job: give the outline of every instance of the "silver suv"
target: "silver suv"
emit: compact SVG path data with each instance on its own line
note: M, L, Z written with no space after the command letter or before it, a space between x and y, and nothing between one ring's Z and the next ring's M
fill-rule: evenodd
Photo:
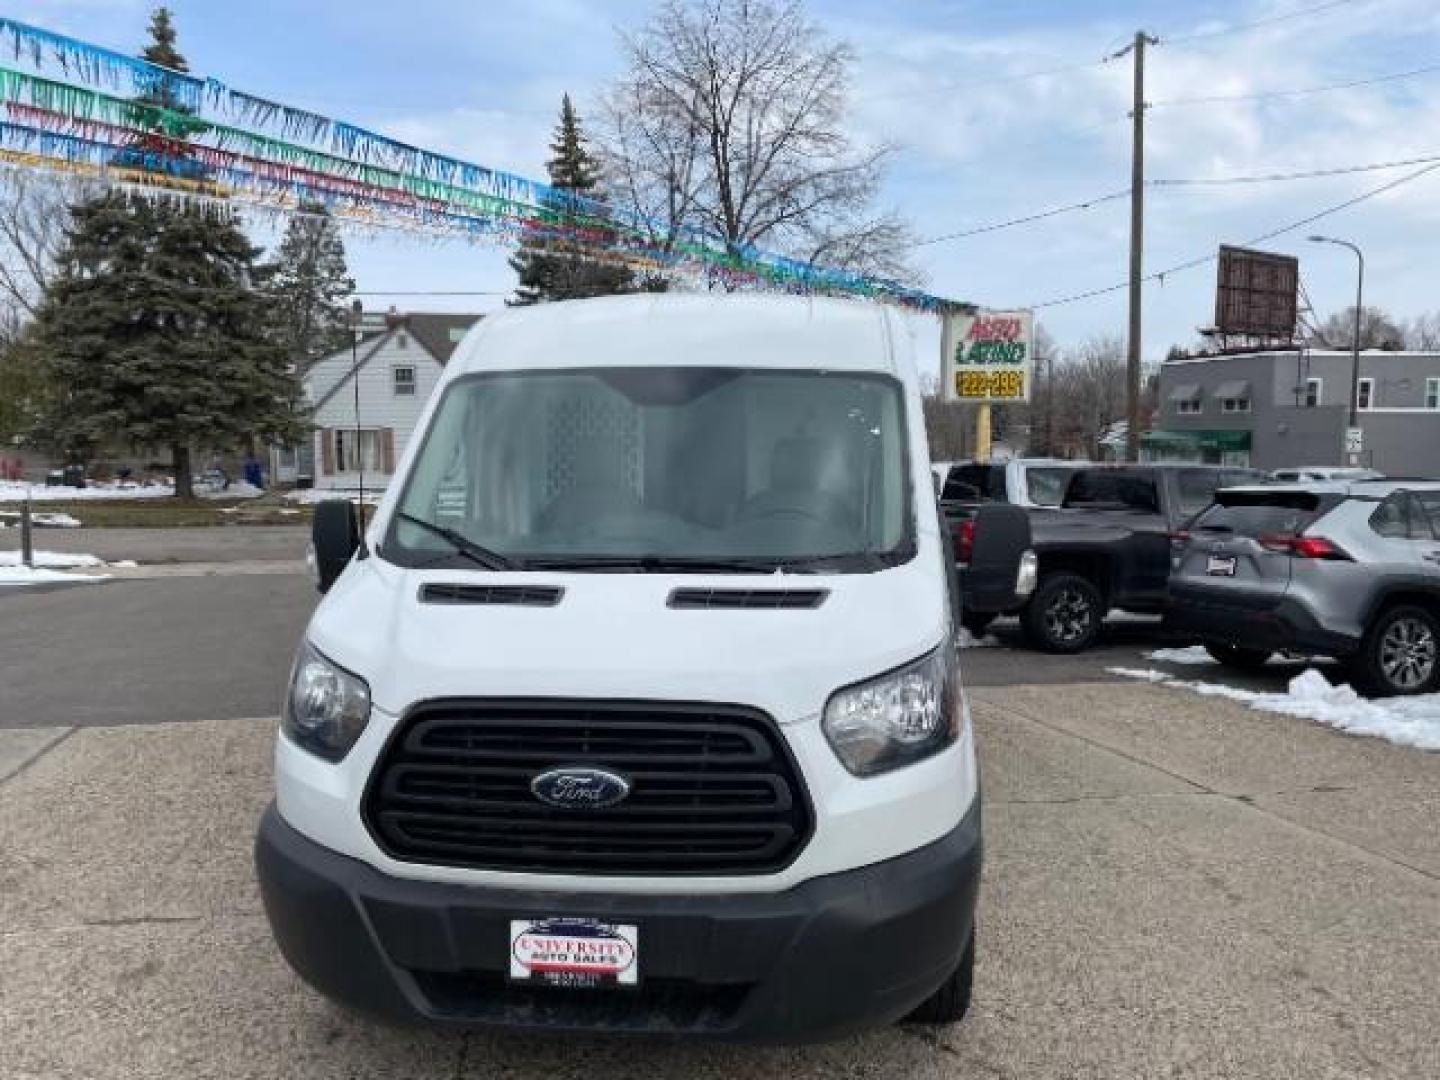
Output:
M1277 651L1337 657L1348 664L1352 681L1372 694L1422 694L1440 689L1440 481L1367 481L1354 483L1322 482L1225 489L1176 539L1167 626L1200 639L1215 658L1232 667L1256 668Z

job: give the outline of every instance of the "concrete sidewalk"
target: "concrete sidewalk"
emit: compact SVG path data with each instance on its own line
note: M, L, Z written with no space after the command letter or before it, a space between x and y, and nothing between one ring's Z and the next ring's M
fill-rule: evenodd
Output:
M128 1077L587 1077L951 1077L1437 1077L1440 1066L1440 758L1149 686L1092 684L982 690L973 698L985 772L987 861L975 1009L964 1024L947 1029L898 1028L818 1049L747 1049L588 1039L441 1035L390 1030L333 1008L297 981L278 958L259 907L249 859L253 826L268 797L272 720L227 720L79 730L1 732L0 802L0 1057L6 1079Z

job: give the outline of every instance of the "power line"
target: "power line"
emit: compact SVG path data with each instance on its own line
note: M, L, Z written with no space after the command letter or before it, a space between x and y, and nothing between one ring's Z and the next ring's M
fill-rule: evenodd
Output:
M1440 168L1440 160L1422 168L1310 215L1244 241L1248 245L1260 243L1308 225L1420 178ZM1129 281L1114 285L1085 291L1028 305L1032 309L1054 307L1120 291L1128 287ZM1212 262L1218 257L1214 252L1146 275L1144 281L1163 281L1168 276Z
M1440 72L1440 63L1366 78L1307 87L1258 92L1246 94L1198 96L1187 98L1163 99L1149 103L1148 108L1164 108L1211 104L1266 100L1280 98L1308 96L1375 85Z
M1440 162L1440 154L1391 161L1320 168L1311 170L1209 178L1169 179L1158 179L1150 181L1150 186L1161 188L1168 187L1194 187L1268 183L1338 176Z
M1356 0L1329 0L1329 2L1303 9L1267 18L1209 31L1203 31L1175 37L1163 37L1160 44L1169 45L1186 44L1192 42L1243 33L1281 23L1320 14L1356 2Z
M917 248L997 231L1046 219L1068 213L1091 208L1106 203L1128 197L1131 192L1127 189L1094 197L1086 200L972 228L927 238L905 246L909 248Z

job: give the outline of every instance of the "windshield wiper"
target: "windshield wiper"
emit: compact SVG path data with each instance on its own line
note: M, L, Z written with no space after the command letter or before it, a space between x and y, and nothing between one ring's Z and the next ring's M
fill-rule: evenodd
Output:
M526 564L515 558L492 550L476 543L457 531L428 520L397 510L396 517L425 530L449 543L456 552L483 567L492 570L520 570L526 568Z
M790 569L785 559L670 556L666 555L604 556L577 555L573 556L558 556L530 561L530 567L552 570L595 570L634 571L644 573L733 573L768 574Z

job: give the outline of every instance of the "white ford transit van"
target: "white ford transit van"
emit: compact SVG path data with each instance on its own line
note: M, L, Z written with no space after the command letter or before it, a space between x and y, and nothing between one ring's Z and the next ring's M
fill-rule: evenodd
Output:
M912 342L896 312L863 302L756 296L631 296L531 307L484 319L457 348L375 515L359 536L349 503L323 503L315 519L315 564L324 595L299 646L275 753L276 798L260 825L255 854L266 910L282 953L308 982L337 1001L384 1017L483 1027L645 1032L755 1041L813 1041L899 1020L958 1021L969 1004L982 843L975 750L957 669L954 560L936 510Z

